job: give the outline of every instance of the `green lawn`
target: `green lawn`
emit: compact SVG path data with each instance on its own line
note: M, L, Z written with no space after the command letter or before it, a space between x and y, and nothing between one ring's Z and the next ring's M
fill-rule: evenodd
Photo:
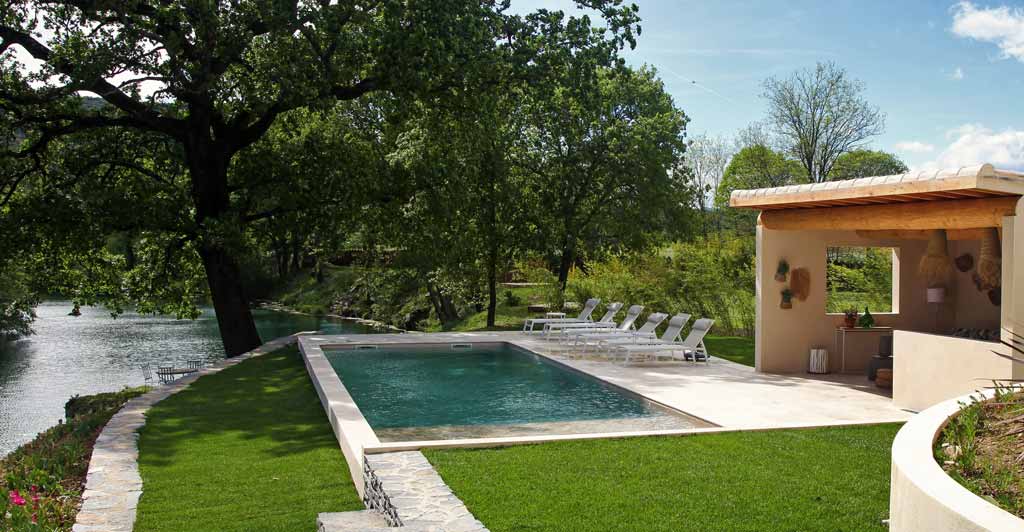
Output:
M719 357L745 365L753 367L755 363L754 356L754 339L749 337L728 337L712 336L710 335L705 338L705 345L709 353L713 356Z
M433 450L424 452L469 510L493 532L590 530L739 532L796 531L884 531L881 520L887 517L890 475L889 450L899 424L871 426L715 434L684 437L661 437L569 442L490 449Z
M145 487L135 526L136 532L177 531L280 531L313 530L318 512L363 509L327 419L296 349L292 346L197 380L187 389L155 405L149 412L140 439L140 467Z

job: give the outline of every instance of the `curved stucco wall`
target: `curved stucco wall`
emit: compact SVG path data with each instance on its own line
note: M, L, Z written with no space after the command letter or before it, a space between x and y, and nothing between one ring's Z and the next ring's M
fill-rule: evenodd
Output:
M899 431L893 444L890 503L890 530L894 532L936 532L1024 531L1024 521L976 496L947 475L933 458L933 445L949 418L957 413L960 401L967 401L970 396L961 396L938 404L918 414ZM991 392L983 395L991 396Z

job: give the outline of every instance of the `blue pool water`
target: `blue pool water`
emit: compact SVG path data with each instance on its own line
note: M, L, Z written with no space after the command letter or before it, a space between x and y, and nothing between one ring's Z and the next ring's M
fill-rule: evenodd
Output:
M670 427L680 427L680 416L650 402L575 371L564 368L540 356L507 344L474 344L472 349L454 349L449 346L380 346L376 349L327 350L325 354L370 425L380 437L387 429L425 427L468 427L486 425L509 426L595 420L635 420L653 418L674 420ZM607 427L591 426L592 431L605 431ZM695 426L690 422L684 422L685 427ZM467 432L456 436L474 436ZM566 423L558 425L565 432Z

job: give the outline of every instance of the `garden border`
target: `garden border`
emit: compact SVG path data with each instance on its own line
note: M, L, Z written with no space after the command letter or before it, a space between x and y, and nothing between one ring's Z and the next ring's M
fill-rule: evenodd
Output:
M247 353L220 361L211 366L181 378L170 384L158 387L136 398L129 400L106 424L97 438L89 464L86 483L82 496L82 504L71 532L129 532L133 530L139 500L144 490L138 464L138 432L145 424L145 413L151 406L184 389L197 379L205 375L213 374L251 358L269 353L297 342L298 333L269 341Z
M895 532L927 532L937 530L954 530L963 532L1002 531L1024 531L1024 520L992 504L961 485L947 474L936 461L933 454L933 446L949 420L959 412L961 402L970 401L972 396L990 398L994 396L995 390L988 390L951 399L930 407L915 416L900 429L893 443L890 501L890 531Z

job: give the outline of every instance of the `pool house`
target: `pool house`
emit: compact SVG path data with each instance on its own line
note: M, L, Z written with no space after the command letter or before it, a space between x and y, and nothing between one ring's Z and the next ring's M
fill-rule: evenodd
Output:
M891 336L893 401L897 407L915 411L991 384L992 379L1024 379L1024 367L1001 355L1011 332L1024 333L1024 179L1024 174L1001 170L987 164L973 167L732 192L731 207L760 211L757 224L756 371L763 373L803 373L811 369L836 373L865 373L880 351L888 351L886 336ZM866 328L847 323L843 308L834 308L841 297L826 281L829 264L845 255L880 257L891 260L891 298L874 302L874 324ZM810 368L812 349L827 368ZM827 363L819 356L827 350ZM863 300L856 309L863 314Z

